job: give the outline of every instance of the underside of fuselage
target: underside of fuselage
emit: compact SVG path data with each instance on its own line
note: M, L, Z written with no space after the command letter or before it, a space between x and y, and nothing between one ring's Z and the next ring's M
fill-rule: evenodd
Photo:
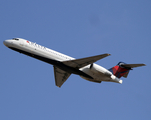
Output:
M22 53L26 55L37 59L42 61L53 65L56 66L61 69L68 72L69 73L71 73L79 75L89 79L90 80L94 81L93 80L93 77L90 76L80 70L66 65L59 61L50 59L39 55L37 55L33 53L27 52L23 50L18 49L13 47L8 47L11 49L20 53Z

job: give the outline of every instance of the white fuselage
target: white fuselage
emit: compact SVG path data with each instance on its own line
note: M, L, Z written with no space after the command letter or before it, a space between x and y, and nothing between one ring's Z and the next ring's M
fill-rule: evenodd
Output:
M29 41L24 39L19 38L15 38L15 39L6 40L4 41L4 45L14 50L27 55L43 61L53 65L57 65L57 62L62 62L66 61L75 60L75 58L71 57L61 53L55 51L45 47ZM88 75L92 77L93 79L86 77L80 74L79 75L83 78L87 80L95 82L108 81L113 82L122 83L122 80L121 80L116 77L109 71L103 67L93 63L93 64L88 65L79 69L79 71L81 71ZM73 71L72 73L74 73Z

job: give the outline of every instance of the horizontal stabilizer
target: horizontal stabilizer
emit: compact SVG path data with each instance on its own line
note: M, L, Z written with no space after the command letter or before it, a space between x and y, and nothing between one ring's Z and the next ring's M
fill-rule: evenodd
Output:
M129 68L133 68L137 67L146 66L145 64L124 64L121 66Z
M108 56L111 54L101 54L103 55L99 55L85 58L78 59L67 61L61 62L64 64L68 66L73 67L78 69L93 63Z

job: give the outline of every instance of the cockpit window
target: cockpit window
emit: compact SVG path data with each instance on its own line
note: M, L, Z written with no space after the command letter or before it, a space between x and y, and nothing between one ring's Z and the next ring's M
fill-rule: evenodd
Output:
M20 40L17 38L13 38L13 40Z

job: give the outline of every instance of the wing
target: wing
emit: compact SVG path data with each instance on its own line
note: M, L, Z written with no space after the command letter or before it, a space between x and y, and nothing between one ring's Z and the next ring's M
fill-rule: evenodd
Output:
M93 63L99 60L104 58L105 57L109 56L111 54L101 54L103 55L99 55L85 58L72 60L68 61L61 62L64 64L68 66L73 67L78 69Z
M71 74L72 73L69 73L58 68L59 67L53 66L54 68L55 80L56 86L61 87L62 85L68 78Z

